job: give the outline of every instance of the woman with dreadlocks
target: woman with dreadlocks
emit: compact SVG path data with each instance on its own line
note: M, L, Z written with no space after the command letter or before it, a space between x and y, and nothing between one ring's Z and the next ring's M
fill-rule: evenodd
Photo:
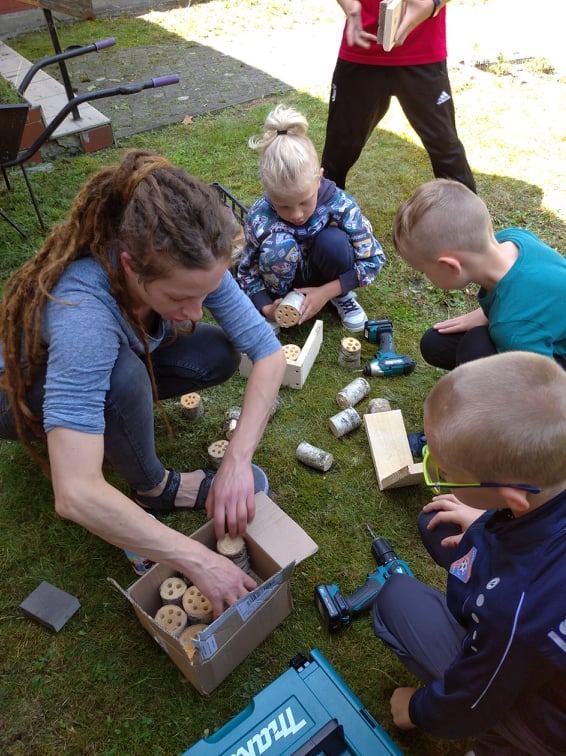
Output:
M211 601L216 615L256 585L252 579L228 560L146 514L205 508L214 521L217 536L242 534L254 514L254 485L251 461L273 406L286 364L280 343L229 273L234 227L215 190L158 156L144 151L130 151L120 164L102 169L88 181L75 200L68 221L54 227L40 251L11 276L6 286L0 314L0 438L22 440L39 460L37 440L45 437L57 512L120 548L146 555L152 561L165 563L188 576ZM253 361L238 424L218 472L200 470L184 473L166 469L154 450L153 402L227 381L237 368L241 351ZM132 488L131 499L105 480L103 472L104 457ZM200 323L203 305L211 312L218 325Z

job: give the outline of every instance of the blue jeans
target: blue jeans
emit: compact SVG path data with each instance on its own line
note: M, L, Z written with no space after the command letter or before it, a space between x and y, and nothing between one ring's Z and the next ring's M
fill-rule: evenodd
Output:
M106 397L105 414L104 454L116 472L134 489L140 491L150 490L160 483L165 473L165 467L156 455L154 435L154 405L151 383L145 361L124 345L120 351L110 377L110 387ZM239 365L240 356L219 327L200 323L193 334L178 334L175 339L167 339L151 355L159 399L167 399L222 383L229 379ZM0 391L0 438L14 441L18 439L11 410L5 393ZM28 401L33 412L42 417L45 376L44 369L37 376L33 385L28 392Z
M303 261L303 267L297 271L293 284L294 289L309 286L318 287L338 278L342 283L343 278L351 279L351 285L342 291L345 293L358 284L354 269L355 257L353 246L347 233L341 229L334 226L327 226L314 238L308 254Z

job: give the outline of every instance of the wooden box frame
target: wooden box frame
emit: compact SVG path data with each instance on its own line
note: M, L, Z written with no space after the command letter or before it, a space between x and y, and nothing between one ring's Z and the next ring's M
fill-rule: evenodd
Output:
M317 320L314 325L309 335L296 360L287 360L287 364L281 385L296 389L301 389L304 385L321 347L323 336L323 320ZM242 377L249 377L252 367L252 361L244 354L242 354L239 370Z
M364 422L380 490L420 484L424 480L422 463L415 463L412 456L402 415L401 410L392 410L364 415Z

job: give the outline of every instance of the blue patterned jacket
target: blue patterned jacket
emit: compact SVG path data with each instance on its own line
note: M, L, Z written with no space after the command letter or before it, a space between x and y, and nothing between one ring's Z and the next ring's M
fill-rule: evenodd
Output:
M362 214L358 205L351 195L337 187L334 182L323 178L320 184L315 211L305 224L296 226L285 221L279 217L265 194L258 199L248 212L245 229L246 245L242 253L236 279L258 309L277 298L285 296L293 287L293 280L300 269L304 274L308 261L308 254L314 238L329 225L334 225L345 231L350 238L355 253L354 274L355 286L365 286L373 281L385 263L385 257L381 245L374 236L371 224ZM263 259L262 269L271 268L270 261L279 261L275 268L277 272L263 277L260 268L260 254Z

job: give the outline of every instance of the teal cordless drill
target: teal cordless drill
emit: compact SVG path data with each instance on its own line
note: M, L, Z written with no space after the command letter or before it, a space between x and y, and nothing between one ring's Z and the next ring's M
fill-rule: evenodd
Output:
M385 538L375 536L370 526L365 525L373 539L371 549L377 564L376 570L368 574L364 584L349 596L344 596L336 584L321 584L315 587L315 603L322 618L330 631L336 631L349 625L353 617L370 608L377 594L387 579L394 573L402 573L412 576L413 574L405 561L399 558L389 543Z
M415 370L415 360L407 355L396 354L393 338L393 327L390 319L367 320L364 327L364 336L371 343L378 344L378 348L373 359L365 366L363 373L368 376L381 376L388 377L402 375L408 375Z

